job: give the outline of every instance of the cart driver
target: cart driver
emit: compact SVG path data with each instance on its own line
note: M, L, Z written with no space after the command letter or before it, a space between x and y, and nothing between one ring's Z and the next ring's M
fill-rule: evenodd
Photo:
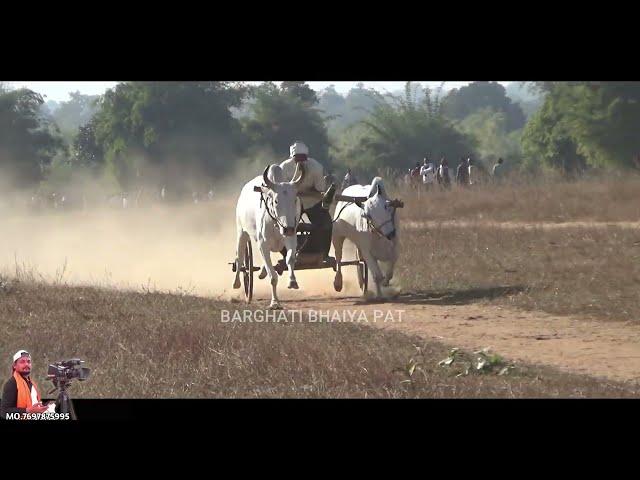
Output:
M322 253L325 259L328 255L331 242L332 224L329 209L334 197L336 188L335 184L328 184L323 165L309 156L309 149L302 141L296 141L290 148L290 157L280 164L283 174L284 181L291 181L295 174L297 162L304 162L305 174L302 184L298 187L303 210L307 215L314 229L308 240L301 251L316 253Z

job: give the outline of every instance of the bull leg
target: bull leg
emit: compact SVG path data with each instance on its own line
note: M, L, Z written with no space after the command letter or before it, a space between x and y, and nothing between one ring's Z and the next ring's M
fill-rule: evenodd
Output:
M267 245L264 241L259 240L259 246L260 252L267 270L270 280L271 285L272 295L270 304L268 308L271 309L282 309L282 308L277 297L277 290L278 276L276 271L271 262L270 251Z
M374 278L376 291L376 297L378 298L382 297L381 284L383 280L383 275L381 270L377 261L371 254L368 248L364 249L361 249L361 254Z
M394 260L386 262L383 262L383 266L384 276L382 284L384 286L389 286L390 282L393 277L394 272L395 262Z
M286 261L287 266L289 274L289 280L288 289L298 289L299 287L296 279L294 270L296 258L297 237L295 236L285 238L285 246L287 250Z
M394 244L394 250L391 257L390 261L387 264L386 274L385 277L387 281L387 286L393 277L396 263L398 259L398 255L397 244Z
M244 233L241 228L238 228L237 233L237 238L236 261L236 268L235 277L233 285L233 289L238 289L241 287L240 276L240 271L244 264L244 255L241 253L244 246Z
M339 236L334 234L332 238L336 263L336 272L334 280L334 289L338 292L342 291L343 285L343 279L341 269L341 262L343 250L343 246L345 238L344 236Z

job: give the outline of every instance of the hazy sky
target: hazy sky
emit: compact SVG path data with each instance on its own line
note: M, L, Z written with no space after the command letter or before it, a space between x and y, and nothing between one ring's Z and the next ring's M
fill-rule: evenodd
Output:
M66 101L69 99L68 92L79 91L83 94L89 95L102 94L109 88L113 87L119 82L115 81L67 81L5 81L15 88L26 87L46 96L45 100ZM339 93L345 94L359 82L355 81L309 81L308 84L315 90L319 91L333 84ZM365 88L374 88L382 92L389 91L399 90L403 88L405 83L404 81L364 81ZM445 84L445 89L456 88L471 83L468 81L452 81ZM442 83L438 81L420 81L421 85L436 88ZM499 82L506 86L509 82ZM252 83L261 83L259 82L249 82Z

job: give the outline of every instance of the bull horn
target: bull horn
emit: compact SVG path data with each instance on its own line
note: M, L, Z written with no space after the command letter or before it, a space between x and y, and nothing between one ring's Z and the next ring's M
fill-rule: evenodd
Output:
M293 177L292 184L297 186L298 185L302 182L305 176L305 168L302 162L297 162L296 165L296 169ZM297 177L299 172L299 176L296 180L296 175Z
M267 166L264 171L263 174L263 181L267 187L268 188L273 190L274 184L268 177L268 172L271 166Z

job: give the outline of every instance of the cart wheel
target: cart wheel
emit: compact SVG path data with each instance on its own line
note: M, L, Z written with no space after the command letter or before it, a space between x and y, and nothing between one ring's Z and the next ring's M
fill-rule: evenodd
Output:
M357 265L357 270L358 280L359 286L363 294L366 294L368 290L368 269L366 261L363 260L359 249L357 251L357 258L359 262Z
M244 257L243 280L244 290L247 303L251 302L253 294L254 276L253 258L251 240L247 237L244 250Z

